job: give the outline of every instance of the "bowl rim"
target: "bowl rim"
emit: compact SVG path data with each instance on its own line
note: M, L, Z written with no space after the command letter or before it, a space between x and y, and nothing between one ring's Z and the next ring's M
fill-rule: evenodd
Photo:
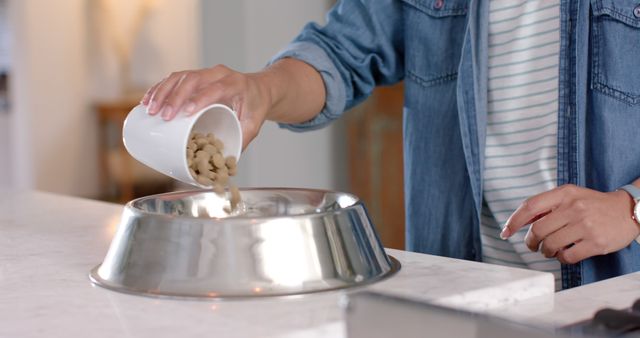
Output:
M125 208L136 214L164 218L174 219L178 218L187 220L202 220L218 222L245 222L248 220L263 220L287 218L298 218L311 216L316 217L331 214L338 214L358 208L362 208L366 209L361 199L355 195L350 193L325 189L305 188L281 187L260 187L256 188L248 187L239 188L240 192L245 191L263 191L267 190L302 191L325 193L334 193L346 195L352 198L355 202L350 206L335 210L320 212L308 212L290 215L268 216L262 216L240 217L233 216L227 217L211 217L207 218L184 215L173 215L156 212L146 211L134 206L135 203L144 200L156 198L159 196L167 196L183 194L187 193L192 194L207 192L214 193L211 189L205 189L183 190L169 192L150 195L137 198L130 201L125 204ZM225 188L226 193L229 190Z
M97 265L89 272L88 277L92 285L121 293L153 298L194 301L242 301L280 299L295 299L308 297L325 294L329 292L353 292L359 290L363 290L378 282L393 278L396 274L402 270L402 264L400 260L389 254L385 251L385 255L389 263L390 269L384 273L360 282L356 282L350 285L346 284L323 289L315 289L294 293L286 293L240 294L241 293L212 296L172 292L153 292L149 290L120 285L109 280L103 279L99 273L99 269L104 262Z

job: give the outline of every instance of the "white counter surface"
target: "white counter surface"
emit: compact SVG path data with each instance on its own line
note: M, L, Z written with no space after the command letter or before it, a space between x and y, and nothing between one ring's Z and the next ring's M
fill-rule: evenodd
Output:
M640 272L634 273L571 289L536 297L514 304L508 304L501 308L497 307L486 311L490 314L518 322L525 322L537 326L557 328L592 318L597 311L603 308L626 309L630 308L635 300L640 299Z
M122 206L118 205L45 193L0 191L0 337L185 337L204 336L229 337L344 337L343 314L339 304L346 291L314 294L298 297L227 301L189 301L152 298L123 294L92 286L88 278L88 271L102 261L119 221ZM475 311L494 311L525 300L553 297L553 276L549 274L394 250L387 251L402 263L402 270L392 277L367 288Z

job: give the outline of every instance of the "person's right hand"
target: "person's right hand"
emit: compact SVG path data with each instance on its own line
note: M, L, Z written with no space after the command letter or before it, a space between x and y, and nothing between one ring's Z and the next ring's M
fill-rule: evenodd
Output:
M232 108L238 115L243 134L243 149L256 137L265 119L272 102L268 88L261 79L266 75L262 73L245 74L235 71L221 65L212 68L174 72L148 90L141 101L147 108L150 115L160 115L166 122L172 119L179 113L192 114L211 104L222 103Z

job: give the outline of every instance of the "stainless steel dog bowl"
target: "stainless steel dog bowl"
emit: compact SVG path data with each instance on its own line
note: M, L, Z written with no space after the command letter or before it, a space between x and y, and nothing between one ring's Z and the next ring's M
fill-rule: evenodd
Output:
M252 189L241 191L243 201L237 210L228 215L229 202L227 198L206 190L161 194L133 200L125 206L120 224L103 263L91 271L90 278L96 285L123 292L157 296L218 298L293 295L358 286L374 282L398 272L400 265L395 259L387 256L363 205L355 196L343 193L317 190L287 189Z

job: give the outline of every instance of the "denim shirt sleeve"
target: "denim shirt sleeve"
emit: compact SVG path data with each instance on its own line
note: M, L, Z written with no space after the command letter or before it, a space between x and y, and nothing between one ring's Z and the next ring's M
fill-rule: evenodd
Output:
M322 111L310 121L298 124L280 124L281 127L296 131L303 131L321 128L340 116L345 111L360 103L370 95L376 85L394 84L404 77L402 25L402 10L400 2L396 0L342 0L327 13L327 22L324 27L314 23L307 24L290 45L272 59L270 63L286 57L296 58L314 67L320 74L324 82L326 93L326 101Z

